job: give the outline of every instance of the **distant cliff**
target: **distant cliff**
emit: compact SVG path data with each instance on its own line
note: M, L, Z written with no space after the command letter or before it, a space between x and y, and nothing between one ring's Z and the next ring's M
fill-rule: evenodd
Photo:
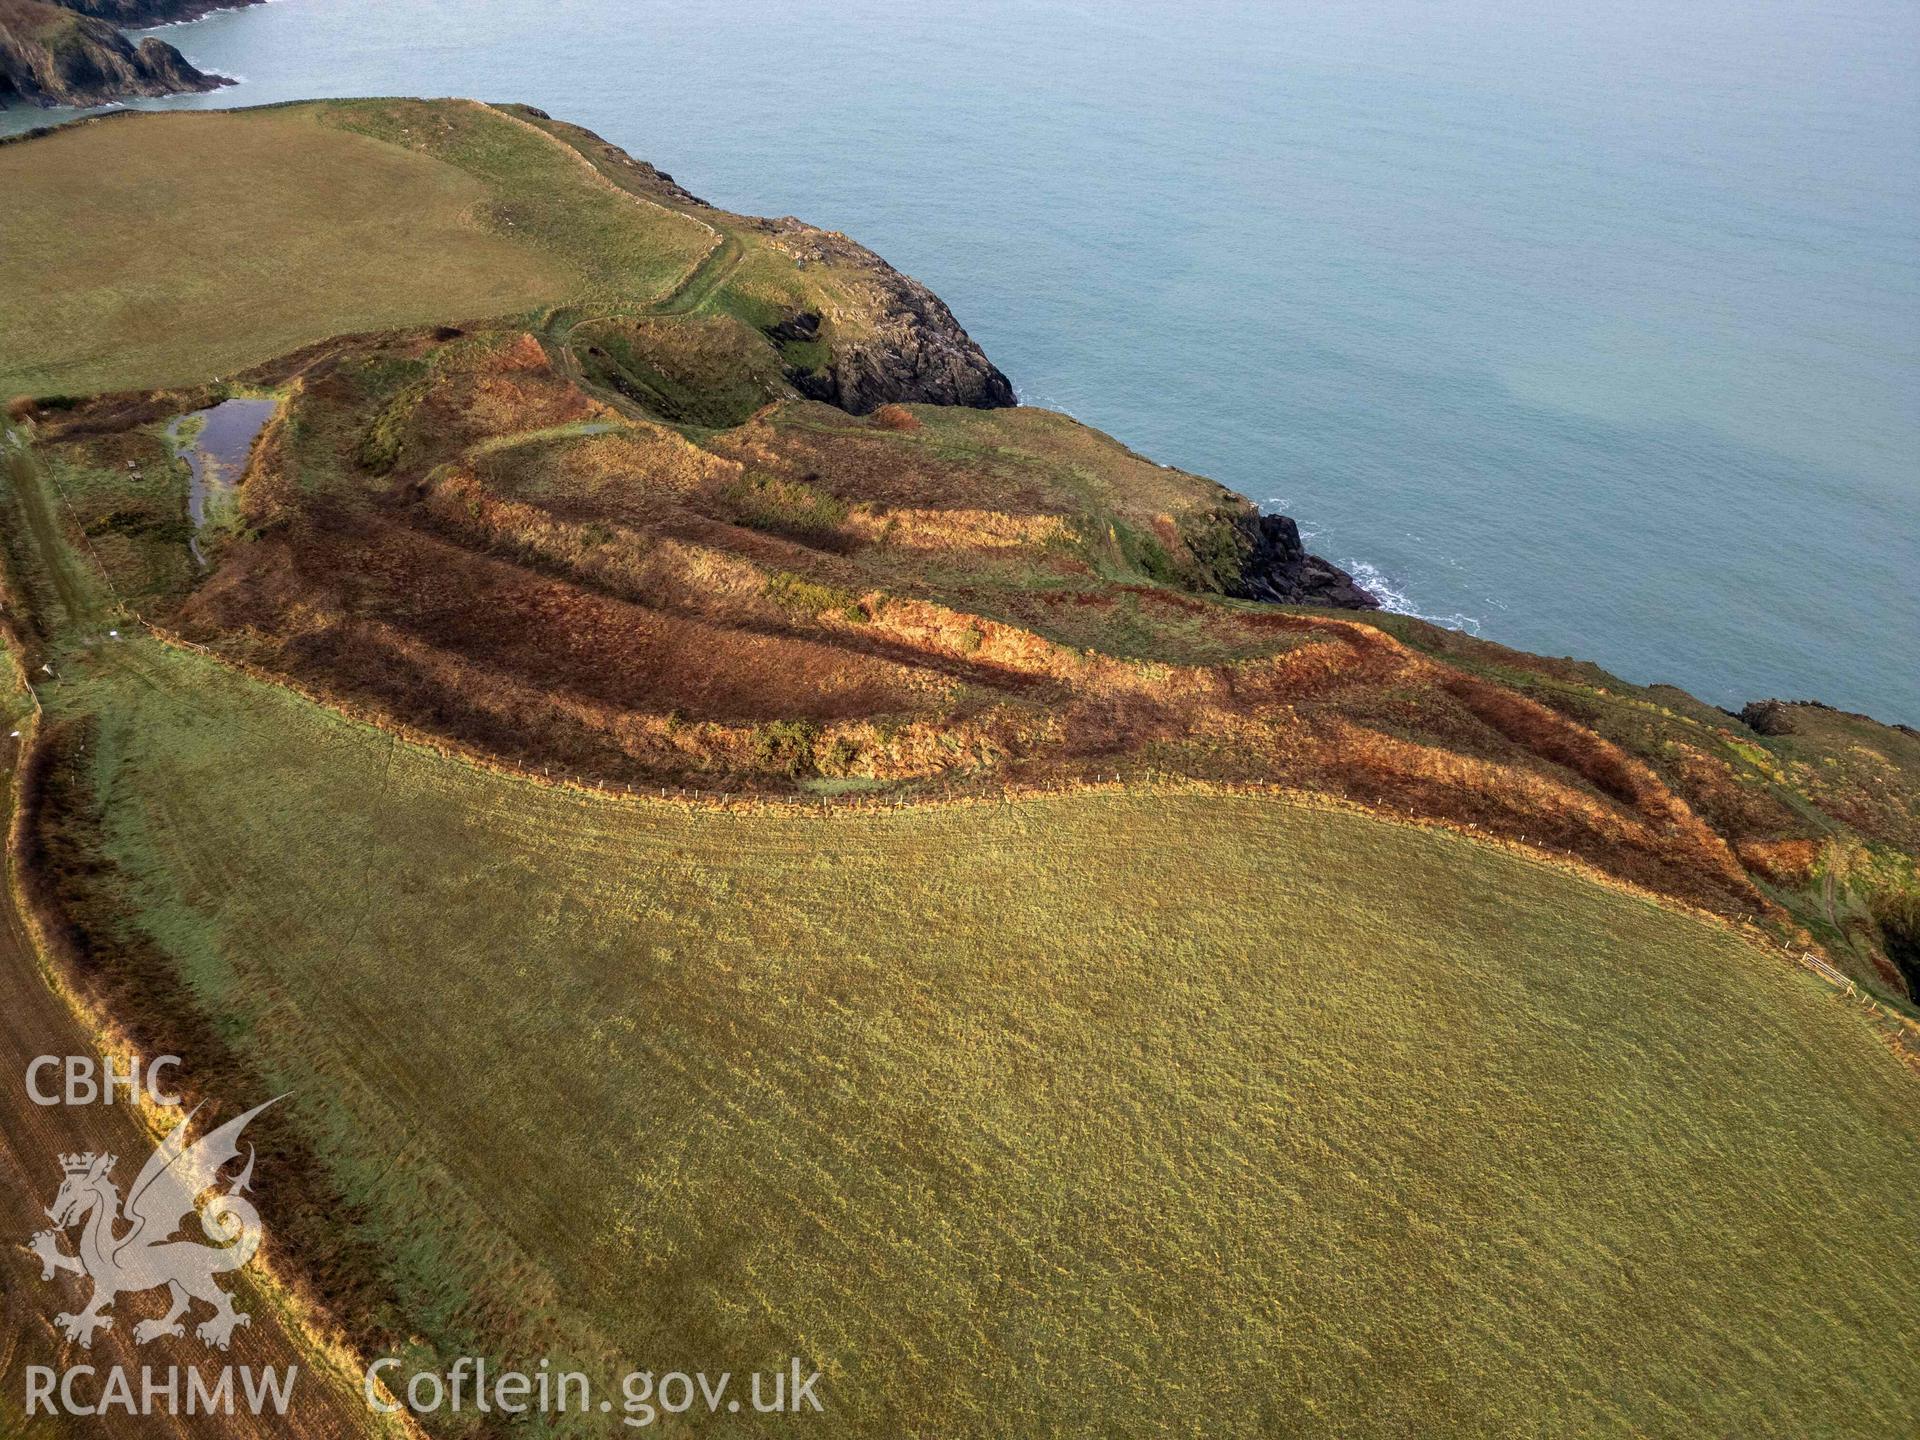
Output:
M154 96L212 90L230 81L198 71L172 46L151 36L134 45L110 22L95 13L130 16L133 23L151 23L203 13L214 6L151 0L79 0L71 7L34 0L0 0L0 106L18 100L41 106L93 106L133 96Z
M264 0L55 0L63 7L128 28L143 28L191 20L218 10L239 8L264 3Z

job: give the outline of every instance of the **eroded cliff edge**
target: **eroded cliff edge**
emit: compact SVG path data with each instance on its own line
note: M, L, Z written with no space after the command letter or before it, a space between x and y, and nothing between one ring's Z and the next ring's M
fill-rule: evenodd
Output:
M183 8L160 5L114 5L102 0L82 0L72 8L33 0L0 0L0 106L19 101L44 107L61 106L86 107L128 98L211 91L232 82L197 70L174 47L152 36L133 43L100 14L124 10L139 23L157 23L158 18L187 18Z
M819 374L795 374L796 389L854 414L869 414L886 403L927 403L996 408L1018 404L1011 382L988 358L935 293L843 234L825 231L791 217L764 223L778 246L803 266L827 264L861 272L872 301L865 335L837 346L831 363ZM780 323L775 337L805 339L818 332L821 316L805 310Z
M760 329L783 357L782 381L798 394L864 417L889 404L930 404L994 410L1019 404L1014 387L935 293L850 237L791 217L768 219L723 211L685 189L670 175L598 136L526 105L506 107L563 140L625 189L754 234L790 258L799 272L833 276L836 303L822 306L816 298L787 308ZM1175 526L1166 546L1168 579L1238 598L1362 610L1379 609L1381 603L1345 570L1306 550L1293 518L1263 514L1249 501L1225 491L1213 513ZM634 393L618 374L601 373L624 393Z

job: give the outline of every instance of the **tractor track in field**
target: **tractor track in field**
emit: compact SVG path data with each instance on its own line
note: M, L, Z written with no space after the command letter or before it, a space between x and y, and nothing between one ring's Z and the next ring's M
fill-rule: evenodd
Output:
M44 1108L27 1102L25 1077L28 1065L37 1055L76 1056L101 1064L104 1048L43 966L16 892L17 881L0 891L0 979L9 1001L0 1011L0 1070L5 1072L8 1100L0 1109L0 1311L0 1432L61 1434L60 1421L38 1416L28 1423L24 1411L27 1366L121 1368L137 1376L142 1366L195 1368L212 1383L221 1365L301 1369L288 1415L128 1416L117 1412L72 1423L69 1434L196 1440L264 1440L281 1435L321 1440L374 1433L370 1415L349 1392L313 1374L312 1347L285 1328L260 1275L243 1279L236 1296L251 1322L235 1331L229 1353L209 1352L197 1340L162 1337L135 1347L134 1321L165 1308L150 1295L125 1295L115 1304L116 1323L84 1350L65 1342L53 1325L55 1313L78 1308L83 1284L70 1275L43 1280L40 1262L24 1247L31 1236L49 1227L42 1205L51 1201L60 1181L62 1153L91 1150L119 1155L116 1176L125 1182L157 1141L128 1104ZM0 775L7 791L3 809L10 835L30 817L17 815L18 772ZM11 872L17 846L8 844Z
M325 1355L287 1312L289 1298L268 1271L257 1268L240 1277L235 1294L250 1323L234 1331L229 1352L210 1351L192 1336L134 1342L134 1323L166 1308L162 1296L129 1292L113 1306L114 1322L85 1350L65 1340L54 1326L55 1314L80 1307L84 1283L64 1274L48 1279L26 1243L49 1223L43 1207L59 1188L62 1154L91 1150L119 1156L114 1175L124 1184L159 1140L140 1110L126 1103L78 1107L37 1105L28 1099L27 1069L36 1056L78 1057L98 1067L109 1050L118 1055L110 1017L96 1016L58 953L57 916L40 914L22 866L32 848L43 719L37 715L20 724L21 739L0 754L0 826L6 835L5 884L0 886L0 986L8 1000L0 1010L0 1068L7 1098L0 1105L0 1402L0 1433L125 1437L141 1440L306 1440L419 1434L405 1421L380 1422L345 1376L319 1373L340 1357ZM124 1413L117 1408L80 1420L25 1412L28 1366L49 1366L59 1375L80 1364L94 1367L94 1382L74 1389L80 1403L94 1402L111 1366L137 1377L143 1368L197 1370L208 1384L218 1384L220 1367L299 1368L287 1413L210 1414ZM115 608L69 563L53 499L30 450L0 431L9 496L29 546L71 628L85 632L107 622ZM179 1079L192 1090L194 1058L185 1055ZM245 1097L209 1095L224 1113Z
M8 484L21 514L29 544L50 578L59 601L73 623L82 625L94 617L95 608L83 582L70 566L58 537L58 524L30 447L21 443L11 428L0 432L0 448L5 452Z

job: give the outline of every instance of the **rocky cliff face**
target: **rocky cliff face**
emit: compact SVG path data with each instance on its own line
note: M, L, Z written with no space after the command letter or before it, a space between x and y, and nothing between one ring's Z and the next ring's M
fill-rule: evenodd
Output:
M900 277L939 308L914 304L920 297L908 294L881 329L869 338L835 343L832 360L823 370L790 370L787 379L802 394L857 414L868 414L887 403L927 403L987 409L1017 405L1010 381L994 367L941 303L913 281ZM780 344L809 343L822 338L822 316L816 311L800 311L766 330L769 338Z
M1018 404L1011 383L986 357L943 302L926 287L848 238L790 218L766 223L778 247L802 265L829 265L842 274L857 274L861 301L858 315L827 318L833 358L822 372L792 377L803 392L856 414L867 414L887 403L923 403L998 408ZM822 334L822 316L803 311L776 328L784 338Z
M151 36L134 45L108 21L36 0L0 0L0 104L15 99L42 106L90 106L128 97L207 91L231 82L199 72L173 47Z
M143 28L197 19L216 10L235 9L264 2L264 0L57 0L63 7L128 28Z
M1348 573L1325 559L1306 551L1294 519L1278 514L1252 514L1240 523L1248 547L1242 560L1240 582L1228 592L1242 598L1284 603L1313 604L1364 610L1380 609L1380 602Z

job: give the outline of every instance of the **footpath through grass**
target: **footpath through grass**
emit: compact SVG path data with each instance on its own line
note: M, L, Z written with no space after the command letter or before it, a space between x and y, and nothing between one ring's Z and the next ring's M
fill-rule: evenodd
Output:
M82 880L83 900L114 908L291 1109L375 1252L421 1364L477 1352L528 1368L542 1355L595 1370L823 1367L831 1434L1905 1434L1919 1427L1920 1124L1913 1081L1821 987L1723 932L1456 837L1257 799L1101 797L824 820L593 801L487 775L415 750L190 656L140 641L98 647L54 692L55 718L93 718L80 766L103 810L103 870Z

